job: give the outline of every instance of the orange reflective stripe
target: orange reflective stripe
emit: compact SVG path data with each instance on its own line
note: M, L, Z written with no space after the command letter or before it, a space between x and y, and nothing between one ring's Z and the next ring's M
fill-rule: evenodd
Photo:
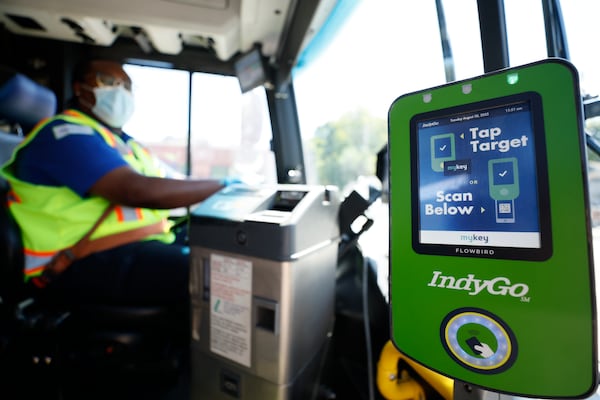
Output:
M36 123L33 128L28 132L31 132L37 130L40 126L48 122L52 117L46 117Z
M24 273L26 277L29 277L35 275L41 274L45 268L45 265L43 265L25 271Z
M99 127L98 131L109 145L114 148L118 145L117 144L116 140L113 135L104 128L103 127Z
M36 275L39 275L42 271L44 267L55 255L57 251L34 251L30 249L24 249L25 257L25 263L24 274L26 278Z
M144 147L140 145L138 145L138 146L143 153L148 156L151 156L150 152Z
M117 146L117 142L112 133L105 128L99 125L95 127L97 130L109 145L114 148Z
M140 221L144 220L143 211L141 208L135 208L123 206L115 206L114 210L115 210L117 217L118 222L132 221Z
M117 219L119 222L123 222L125 220L122 207L118 206L117 205L114 209L115 213L116 213Z
M13 189L10 189L7 193L7 203L9 206L13 203L21 203L21 199Z
M89 119L93 123L93 127L100 133L110 146L114 148L117 143L113 135L109 130L85 115L77 111L72 109L68 109L63 112L64 115L66 115L81 119ZM85 124L88 125L90 124Z
M31 249L25 248L24 251L25 254L29 256L40 257L46 257L54 255L57 252L55 251L36 251Z

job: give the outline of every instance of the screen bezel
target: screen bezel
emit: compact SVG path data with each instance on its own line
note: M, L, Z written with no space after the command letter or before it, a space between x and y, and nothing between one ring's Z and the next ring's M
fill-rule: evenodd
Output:
M442 255L464 257L542 261L552 257L552 242L547 162L544 122L541 96L535 92L525 92L518 94L495 98L422 113L413 116L410 121L411 173L412 235L412 246L414 251L420 254ZM440 244L421 243L420 238L421 226L421 210L419 176L418 123L422 121L481 111L498 107L503 107L525 102L529 103L534 145L537 189L538 199L538 214L540 241L540 248L534 248Z

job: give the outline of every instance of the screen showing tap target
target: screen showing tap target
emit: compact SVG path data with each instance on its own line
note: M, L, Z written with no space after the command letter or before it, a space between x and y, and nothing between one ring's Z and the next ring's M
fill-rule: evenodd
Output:
M526 259L547 259L551 253L550 225L546 160L542 110L539 95L531 92L417 115L411 121L412 173L413 212L413 246L418 253L497 258Z

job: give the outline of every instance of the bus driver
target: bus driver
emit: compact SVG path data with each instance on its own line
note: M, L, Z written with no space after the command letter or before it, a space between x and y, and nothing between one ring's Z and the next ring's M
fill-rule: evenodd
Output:
M179 180L165 177L144 148L120 129L133 113L133 101L130 78L119 63L102 60L93 60L82 64L75 72L73 78L74 103L72 108L40 123L31 131L0 173L10 182L9 207L22 232L26 262L25 276L28 284L45 296L67 303L98 302L129 305L160 304L187 304L189 251L186 246L174 243L174 237L167 222L168 209L189 206L202 201L223 187L223 181L208 179Z

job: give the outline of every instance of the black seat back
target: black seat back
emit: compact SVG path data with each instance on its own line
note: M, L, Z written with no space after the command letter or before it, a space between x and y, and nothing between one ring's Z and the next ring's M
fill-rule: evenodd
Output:
M3 126L11 129L0 129L0 166L9 160L15 148L23 140L16 133L28 132L39 120L54 115L56 108L56 97L52 91L36 83L23 75L5 67L0 67L0 120ZM6 199L9 188L8 183L0 177L0 297L5 304L14 304L22 299L24 284L23 276L24 260L22 242L19 228L9 212Z
M23 274L24 258L21 238L19 228L9 211L6 202L2 201L0 205L0 296L4 303L14 304L21 300L24 284ZM5 199L8 188L8 183L4 180L0 178L0 198Z

